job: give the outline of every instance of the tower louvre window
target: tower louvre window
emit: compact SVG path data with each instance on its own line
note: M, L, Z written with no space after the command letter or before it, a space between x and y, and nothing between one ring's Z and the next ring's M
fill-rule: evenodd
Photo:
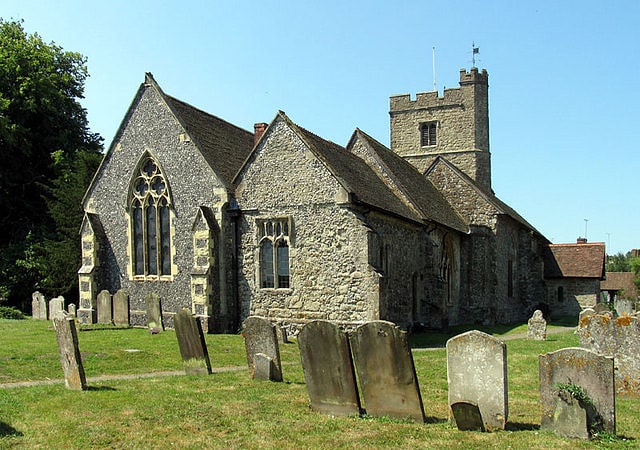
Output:
M437 141L436 139L437 131L437 123L435 122L422 123L420 128L421 142L421 146L435 146Z

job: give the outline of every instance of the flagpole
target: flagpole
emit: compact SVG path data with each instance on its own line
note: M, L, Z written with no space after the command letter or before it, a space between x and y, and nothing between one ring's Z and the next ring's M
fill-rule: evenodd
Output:
M435 47L432 47L432 58L433 78L433 85L434 91L438 92L437 91L436 70L435 50Z

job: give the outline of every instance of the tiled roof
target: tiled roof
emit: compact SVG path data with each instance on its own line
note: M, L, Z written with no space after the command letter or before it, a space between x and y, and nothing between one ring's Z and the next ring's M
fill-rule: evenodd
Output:
M279 115L293 127L314 153L327 167L349 193L355 196L354 200L373 208L418 222L422 221L420 215L410 208L396 196L380 177L361 159L337 144L323 139L307 130L295 124L281 111Z
M638 295L636 286L633 282L635 274L632 272L605 272L606 279L600 282L600 289L604 291L607 290L624 290L626 296L631 297L635 297Z
M579 243L575 244L550 244L545 248L544 263L545 278L573 277L574 278L594 278L601 279L604 275L605 247L605 243Z
M253 147L253 134L221 119L198 109L184 102L167 95L164 95L165 100L202 154L206 161L227 186L231 186L233 178L244 162Z
M360 138L365 141L388 173L400 187L408 199L421 214L423 219L427 221L435 221L448 227L465 233L469 231L467 224L448 202L443 195L426 177L416 170L414 166L379 142L357 128L352 139Z

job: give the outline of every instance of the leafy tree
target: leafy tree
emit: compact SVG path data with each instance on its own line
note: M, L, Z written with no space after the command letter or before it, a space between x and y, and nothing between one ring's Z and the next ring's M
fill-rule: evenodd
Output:
M71 197L81 198L87 183L87 176L74 173L85 164L88 171L100 153L102 137L89 131L86 111L78 101L83 98L84 83L88 75L85 57L78 53L65 51L54 43L46 44L38 34L27 35L20 22L0 20L0 167L0 287L0 295L8 298L10 304L18 305L30 299L33 289L48 288L64 295L69 284L62 281L53 269L57 263L77 267L79 259L69 260L62 257L68 245L79 246L77 233L80 223L77 215L68 209L69 216L63 219L55 212L60 206L53 206L60 200L70 201ZM72 239L69 231L74 227L77 234ZM73 211L80 207L78 203Z
M629 263L629 258L621 252L616 254L608 257L606 264L606 272L627 272L631 271L631 267Z
M630 258L630 263L631 271L634 272L634 284L636 285L638 293L640 293L640 257L634 257Z

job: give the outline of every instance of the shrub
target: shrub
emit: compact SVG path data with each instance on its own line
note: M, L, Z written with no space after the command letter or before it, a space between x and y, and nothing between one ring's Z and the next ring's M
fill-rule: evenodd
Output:
M25 317L22 312L15 308L11 307L0 306L0 318L9 319L20 320L25 318Z

